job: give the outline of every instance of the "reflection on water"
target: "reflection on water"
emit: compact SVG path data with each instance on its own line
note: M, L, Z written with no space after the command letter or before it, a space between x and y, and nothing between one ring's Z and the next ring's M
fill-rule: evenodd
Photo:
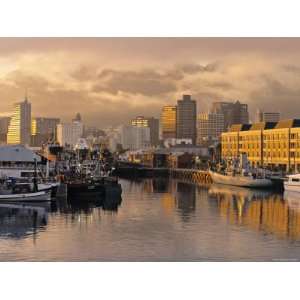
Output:
M94 208L100 208L104 211L112 213L116 213L122 200L119 196L118 198L100 199L97 201L75 201L64 199L55 200L50 203L46 202L26 203L0 203L0 237L11 238L24 238L31 234L35 237L35 234L40 230L45 230L48 220L48 213L56 213L58 212L63 215L69 215L74 220L80 214L87 216L93 213Z
M150 261L229 260L249 260L300 259L300 199L297 194L280 194L262 190L255 190L217 185L203 187L173 179L156 178L136 181L121 180L123 192L122 199L101 199L97 201L75 201L60 199L48 205L0 205L0 260L83 261Z
M175 200L176 206L181 215L183 221L186 222L192 217L195 210L196 204L196 187L195 185L191 185L186 183L178 182L177 185L176 195Z
M34 236L36 232L40 229L42 230L47 224L47 211L49 208L49 204L42 204L38 206L33 204L28 204L24 205L20 204L0 204L0 237L9 238L14 238L18 239L23 238L30 234Z
M288 238L294 240L300 239L300 209L299 211L300 200L299 195L293 195L294 199L290 194L285 193L283 198L283 194L275 194L269 191L261 190L252 190L244 188L234 188L226 186L217 185L213 185L209 190L211 201L216 201L220 216L232 224L239 225L244 225L254 230L261 231L274 234L281 238Z

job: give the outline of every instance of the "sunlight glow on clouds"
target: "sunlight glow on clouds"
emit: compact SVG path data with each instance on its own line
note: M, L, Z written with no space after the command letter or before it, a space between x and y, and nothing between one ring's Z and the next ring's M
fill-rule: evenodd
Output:
M300 39L236 39L179 38L173 39L161 38L157 39L135 38L52 39L54 38L35 39L1 38L0 43L0 110L1 116L10 111L13 103L22 99L27 88L29 97L33 105L33 114L37 116L56 116L66 120L71 119L77 111L81 112L86 123L99 126L114 125L127 122L131 118L137 115L152 115L158 117L162 106L166 104L173 104L184 93L191 93L198 102L198 111L207 111L212 101L229 100L239 100L249 104L252 113L258 108L282 111L284 117L300 117L299 101L300 97Z

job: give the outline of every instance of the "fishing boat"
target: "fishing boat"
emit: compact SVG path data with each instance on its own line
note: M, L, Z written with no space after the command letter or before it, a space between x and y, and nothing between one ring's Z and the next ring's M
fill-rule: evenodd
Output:
M51 192L51 196L54 197L56 196L58 188L60 185L60 183L58 182L40 182L42 183L38 183L38 191L49 191Z
M83 170L83 164L78 165L74 174L66 180L68 198L76 199L80 200L85 199L95 199L101 197L112 197L121 196L122 190L117 178L112 176L111 175L113 168L109 168L105 169L104 165L99 162L95 162L93 168L86 169L86 166Z
M256 168L251 168L245 154L242 154L238 160L227 161L227 167L220 166L215 170L209 170L209 173L214 183L235 186L251 188L264 188L271 187L273 184L272 180L266 176L265 170Z
M287 175L284 179L284 189L285 191L298 192L300 193L300 174L294 174L290 175Z

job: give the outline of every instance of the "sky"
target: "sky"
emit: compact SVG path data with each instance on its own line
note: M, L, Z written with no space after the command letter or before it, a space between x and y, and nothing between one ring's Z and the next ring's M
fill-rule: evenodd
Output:
M77 112L81 113L84 123L101 128L128 123L130 119L139 115L159 117L163 105L173 105L184 94L190 94L197 102L198 112L207 112L214 101L233 101L238 100L249 105L250 116L253 121L255 112L258 108L268 111L280 111L283 118L300 117L300 38L0 38L0 115L10 114L14 103L23 100L26 89L34 117L60 117L62 121L70 121Z

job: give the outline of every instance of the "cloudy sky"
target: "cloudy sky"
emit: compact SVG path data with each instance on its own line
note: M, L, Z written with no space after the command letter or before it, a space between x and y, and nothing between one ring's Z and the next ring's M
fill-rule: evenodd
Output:
M26 88L32 105L33 115L38 116L59 117L66 122L80 111L86 124L102 127L124 123L137 115L158 116L163 105L176 103L183 93L191 93L198 104L198 111L207 111L212 101L229 100L238 100L249 104L250 111L253 115L257 108L282 112L283 117L300 117L300 39L285 39L205 38L25 38L0 38L0 115L5 115L11 111L13 103L23 100Z

